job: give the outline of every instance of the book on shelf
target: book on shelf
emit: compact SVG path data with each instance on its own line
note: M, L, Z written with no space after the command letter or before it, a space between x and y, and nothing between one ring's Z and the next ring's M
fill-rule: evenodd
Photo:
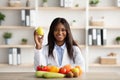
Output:
M101 34L102 38L101 36L102 42L101 41L102 45L106 45L107 41L107 30L106 29L102 29L101 32Z
M25 13L25 21L26 23L25 22L26 26L30 26L30 10L26 10Z
M73 0L60 0L60 6L63 7L73 7Z
M30 26L33 26L31 27L36 26L36 14L35 10L30 10Z
M13 60L12 52L13 54L12 49L13 48L9 48L8 53L9 53L8 56L9 64L12 65L13 64L12 60L13 62L12 58Z
M21 10L21 20L22 26L25 26L25 10Z
M102 45L101 40L102 42L101 37L101 29L96 29L97 40L97 44L98 46Z
M60 6L63 7L64 7L64 0L60 0Z
M106 40L107 38L106 33L107 35L106 30L107 29L97 29L99 28L95 29L97 28L91 28L93 29L89 29L88 32L88 45L94 45L98 46L102 45L106 45Z
M21 53L20 48L9 48L8 54L9 58L8 60L10 61L8 61L10 65L17 65L21 63Z
M13 65L17 65L17 48L12 48L12 52L13 60Z
M17 64L21 64L21 52L20 48L17 48Z
M117 6L120 7L120 0L117 0Z
M92 45L92 29L89 29L88 32L88 45Z
M96 29L93 28L92 31L92 45L97 45L97 38Z
M22 26L30 26L30 10L23 10L25 9L21 10L21 20Z

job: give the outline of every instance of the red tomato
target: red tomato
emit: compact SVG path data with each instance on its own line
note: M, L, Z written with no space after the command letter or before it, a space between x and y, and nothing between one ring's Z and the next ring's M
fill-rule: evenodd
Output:
M43 68L39 65L40 66L37 66L36 70L39 71L43 70L41 69Z
M40 65L38 66L37 66L36 70L39 71L49 71L51 69L47 66Z
M59 73L66 74L67 70L65 69L67 68L61 67L59 71Z
M43 66L42 69L42 71L48 71L48 67L47 66Z

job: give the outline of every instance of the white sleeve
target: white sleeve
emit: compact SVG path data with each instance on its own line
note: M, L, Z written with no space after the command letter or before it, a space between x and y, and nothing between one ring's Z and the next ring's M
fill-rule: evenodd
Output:
M78 48L80 47L75 46L74 49L74 58L75 62L74 66L79 65L82 69L84 73L85 71L85 62L82 54L80 49Z
M39 50L35 49L34 58L34 68L36 71L36 67L39 65L46 65L46 60L44 52L44 50L42 49Z

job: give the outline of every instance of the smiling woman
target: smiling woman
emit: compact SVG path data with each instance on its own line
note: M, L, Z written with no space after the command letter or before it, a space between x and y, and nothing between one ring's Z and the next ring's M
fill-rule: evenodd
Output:
M38 65L43 65L45 66L49 64L54 66L61 67L66 65L69 64L74 67L74 66L78 65L81 66L82 70L84 71L85 66L84 64L84 60L80 50L77 44L74 40L71 32L70 27L66 19L58 17L54 19L50 26L50 27L48 35L48 44L44 46L42 46L43 38L44 34L41 38L35 30L34 33L34 38L36 46L34 47L36 47L34 60L35 64L35 70Z

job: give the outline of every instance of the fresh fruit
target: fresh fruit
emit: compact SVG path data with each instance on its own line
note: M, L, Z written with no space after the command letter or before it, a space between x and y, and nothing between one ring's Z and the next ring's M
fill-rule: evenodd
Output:
M72 72L76 72L79 73L79 69L74 67L74 68L71 69Z
M79 73L77 72L71 72L73 73L73 77L78 77L79 75Z
M43 77L43 74L48 72L42 71L36 71L35 74L35 76L39 78Z
M44 35L44 31L42 27L38 27L36 30L37 34L40 36Z
M64 74L51 72L46 72L48 73L44 73L43 76L45 78L64 78L66 76Z
M59 73L66 74L67 74L67 72L66 68L62 67L61 67L59 71Z
M71 67L71 66L72 65L68 64L62 67L66 68L66 75L69 71L70 73Z
M72 73L73 73L74 77L78 77L79 75L79 69L74 67L74 68L71 69Z
M58 73L59 72L59 68L56 66L49 66L50 68L49 72L54 72Z
M66 75L67 78L72 78L74 75L70 70Z
M74 67L79 69L79 75L81 75L82 74L82 70L80 66L76 66Z

